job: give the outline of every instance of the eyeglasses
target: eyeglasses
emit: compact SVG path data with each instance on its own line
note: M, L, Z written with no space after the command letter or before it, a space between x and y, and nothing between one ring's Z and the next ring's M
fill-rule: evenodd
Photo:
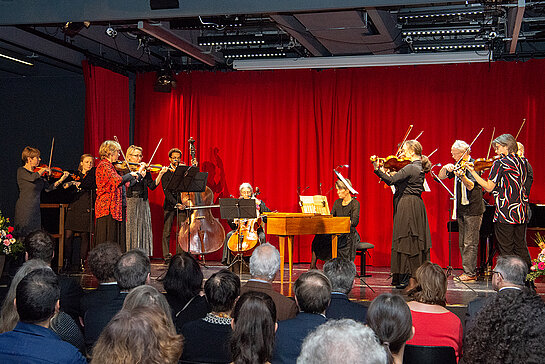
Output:
M493 269L492 274L498 274L500 277L501 278L503 279L502 273L498 271L494 271Z

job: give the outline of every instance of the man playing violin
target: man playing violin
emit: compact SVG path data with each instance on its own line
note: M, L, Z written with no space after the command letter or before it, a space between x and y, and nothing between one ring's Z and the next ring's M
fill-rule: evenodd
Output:
M516 255L520 257L530 266L531 261L526 242L526 225L528 221L528 199L525 185L527 177L527 168L525 163L517 153L518 148L515 138L509 134L504 134L491 141L495 151L500 157L493 162L488 179L483 179L474 169L472 163L467 163L467 168L478 183L488 192L492 192L495 200L494 228L500 255Z
M470 156L470 146L464 141L460 140L456 140L451 147L451 154L453 159L457 162L456 165L450 163L442 167L438 174L439 179L455 178L454 206L453 217L457 219L459 230L459 247L462 259L463 273L454 279L463 282L473 282L477 280L476 269L480 228L485 207L482 189L470 172L466 170L465 164L474 161Z

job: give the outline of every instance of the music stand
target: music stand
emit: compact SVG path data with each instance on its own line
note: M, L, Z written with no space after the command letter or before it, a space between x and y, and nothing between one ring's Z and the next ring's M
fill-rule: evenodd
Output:
M222 219L232 220L237 219L253 219L257 218L256 205L254 199L219 198L220 210L220 214ZM238 261L240 261L239 271L239 275L242 276L242 265L247 265L243 258L242 250L243 236L241 233L241 222L238 223L237 231L238 235L237 252L234 259L228 267L229 269Z

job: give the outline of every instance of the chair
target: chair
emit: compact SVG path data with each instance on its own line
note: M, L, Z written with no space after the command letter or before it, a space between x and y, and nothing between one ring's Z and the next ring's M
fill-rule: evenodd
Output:
M404 352L403 363L406 364L434 364L438 363L445 364L456 364L456 356L454 348L449 346L428 346L410 345L406 345Z
M370 274L366 274L366 254L368 254L368 249L373 249L374 245L370 243L366 242L359 242L356 248L356 255L360 255L360 278L366 277L370 277L371 275Z

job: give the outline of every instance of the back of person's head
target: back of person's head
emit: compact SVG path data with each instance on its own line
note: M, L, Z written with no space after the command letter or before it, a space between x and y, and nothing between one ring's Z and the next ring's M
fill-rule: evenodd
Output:
M332 291L347 294L351 291L353 284L354 278L356 275L356 267L354 263L345 259L341 258L335 258L326 262L323 267L324 274L326 275L330 282L332 287Z
M182 252L173 256L170 261L166 274L161 280L166 292L179 298L186 301L199 294L202 289L203 274L199 265L193 256L186 252Z
M168 318L170 328L174 331L176 330L172 321L172 314L170 306L164 295L158 291L155 287L148 285L141 285L131 290L125 299L123 305L123 309L130 310L137 307L146 307L155 306L161 308Z
M16 306L20 321L27 323L40 323L46 321L54 315L60 295L60 290L57 277L50 268L40 268L28 273L18 284L16 290Z
M205 294L213 312L231 312L231 311L236 300L240 293L240 280L238 276L226 269L223 269L212 275L206 282L204 286Z
M333 364L340 363L363 364L387 364L387 354L385 349L379 342L373 330L361 323L348 319L331 320L321 325L314 331L307 336L303 343L300 355L297 360L297 364Z
M473 323L468 329L464 338L463 349L464 363L542 363L545 356L544 336L545 328L545 304L540 296L525 289L520 290L508 289L491 297L477 314Z
M114 270L114 276L121 291L128 290L147 283L151 268L149 257L144 252L138 249L133 249L123 254L118 260Z
M96 277L99 282L110 282L115 280L114 273L115 267L122 254L118 244L110 242L106 242L96 246L89 254L88 260L88 264L92 274Z
M17 271L10 285L10 287L2 305L0 316L0 333L1 333L13 330L19 320L19 316L13 303L16 296L16 290L19 283L24 277L34 270L39 269L50 269L46 263L40 259L33 259L24 263Z
M406 302L401 296L389 293L385 293L376 297L372 302L367 312L366 320L368 325L376 334L381 342L391 354L398 354L400 350L406 342L411 339L413 332L412 318L410 310Z
M526 263L518 256L509 255L507 256L499 256L494 271L500 273L504 283L520 286L524 286L525 284L526 277L528 273L528 267Z
M271 297L264 293L260 292L250 291L241 295L234 307L232 315L234 328L231 338L231 351L234 364L245 363L265 363L270 361L272 357L276 326L276 307Z
M137 307L131 310L123 309L117 313L103 330L93 349L91 364L130 363L171 364L177 363L181 355L183 347L183 338L170 330L168 324L168 317L160 308L153 306L149 307Z
M311 270L304 273L295 281L294 289L296 301L301 311L308 313L322 314L326 310L329 305L331 294L331 284L326 276L321 272L317 270Z
M258 277L263 278L267 280L272 281L280 268L280 255L277 249L269 243L265 243L257 247L250 258L250 273L252 277Z
M422 303L446 306L447 277L442 268L439 265L426 260L416 271L416 277L417 285L409 294L410 297L415 300Z
M36 230L36 231L29 233L24 240L25 249L28 255L28 260L35 259L40 259L47 263L47 264L51 264L54 254L54 250L55 246L54 241L51 235L45 231L41 230Z

